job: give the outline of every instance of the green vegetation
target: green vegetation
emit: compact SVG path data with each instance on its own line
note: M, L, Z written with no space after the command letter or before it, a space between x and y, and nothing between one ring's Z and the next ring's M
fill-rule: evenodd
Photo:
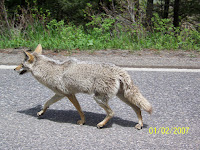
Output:
M144 18L139 15L134 19L137 21L132 20L128 22L122 21L123 20L120 15L112 16L108 13L110 12L98 13L92 12L96 6L89 3L82 3L83 14L80 14L80 10L73 14L72 19L76 18L78 14L78 19L86 17L84 18L86 19L77 24L78 20L67 22L66 16L60 21L52 16L50 9L45 9L41 7L36 7L37 0L32 1L32 7L30 7L31 3L26 0L27 8L18 5L15 9L15 16L10 15L11 18L16 17L13 23L11 19L4 20L0 34L0 49L7 48L27 47L31 48L35 48L39 42L45 49L60 50L67 50L69 51L74 49L87 50L112 49L141 50L139 49L157 49L161 50L165 49L170 50L178 49L189 50L195 50L200 51L200 36L199 27L188 28L174 27L172 18L161 18L158 12L155 11L151 19L152 23L150 26L143 23ZM115 4L115 11L120 8L121 15L125 13L125 7ZM71 11L72 11L78 7L77 2ZM145 8L145 5L140 7L140 9ZM65 9L69 10L70 6Z

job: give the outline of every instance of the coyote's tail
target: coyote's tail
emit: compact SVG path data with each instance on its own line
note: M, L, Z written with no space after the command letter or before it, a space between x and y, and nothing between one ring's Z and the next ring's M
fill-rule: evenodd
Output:
M144 98L140 92L137 87L135 87L132 81L130 76L129 76L127 72L122 72L122 74L120 76L121 87L125 98L127 99L129 103L133 104L146 111L150 114L152 113L152 106L147 99Z

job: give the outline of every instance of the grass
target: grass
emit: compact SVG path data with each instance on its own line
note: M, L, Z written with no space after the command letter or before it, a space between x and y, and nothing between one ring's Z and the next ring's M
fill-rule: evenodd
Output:
M38 43L41 43L44 49L61 50L67 50L69 51L74 49L87 50L113 49L139 50L142 49L153 49L166 50L164 49L173 50L179 49L188 50L195 50L200 51L200 33L197 31L184 30L175 35L173 32L169 33L162 32L144 33L140 33L140 35L136 32L121 32L109 29L105 31L101 28L94 28L85 30L82 26L68 25L64 25L63 21L58 22L54 20L45 26L40 24L29 25L25 30L14 29L14 28L7 31L0 35L0 49L9 48L26 47L34 49Z

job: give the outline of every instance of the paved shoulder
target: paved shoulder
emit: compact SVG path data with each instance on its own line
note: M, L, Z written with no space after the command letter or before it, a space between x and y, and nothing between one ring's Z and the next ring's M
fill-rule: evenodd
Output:
M102 62L106 62L115 64L119 66L125 67L144 68L169 68L190 69L200 69L200 53L198 52L193 51L189 52L179 51L157 51L147 50L132 52L125 50L104 50L92 52L84 51L74 51L70 53L66 51L62 51L59 53L53 53L55 52L49 50L45 50L43 55L47 55L56 59L63 60L67 58L68 57L74 57L81 60L86 60ZM6 50L0 50L0 65L13 65L20 64L23 59L23 55L22 50L24 49L8 49Z

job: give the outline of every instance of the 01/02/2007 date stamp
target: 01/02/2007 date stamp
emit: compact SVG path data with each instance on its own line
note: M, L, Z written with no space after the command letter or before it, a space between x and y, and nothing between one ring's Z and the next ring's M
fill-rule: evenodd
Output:
M151 127L149 129L149 133L152 134L188 134L189 130L189 127L158 127L160 128L154 127L155 128Z

